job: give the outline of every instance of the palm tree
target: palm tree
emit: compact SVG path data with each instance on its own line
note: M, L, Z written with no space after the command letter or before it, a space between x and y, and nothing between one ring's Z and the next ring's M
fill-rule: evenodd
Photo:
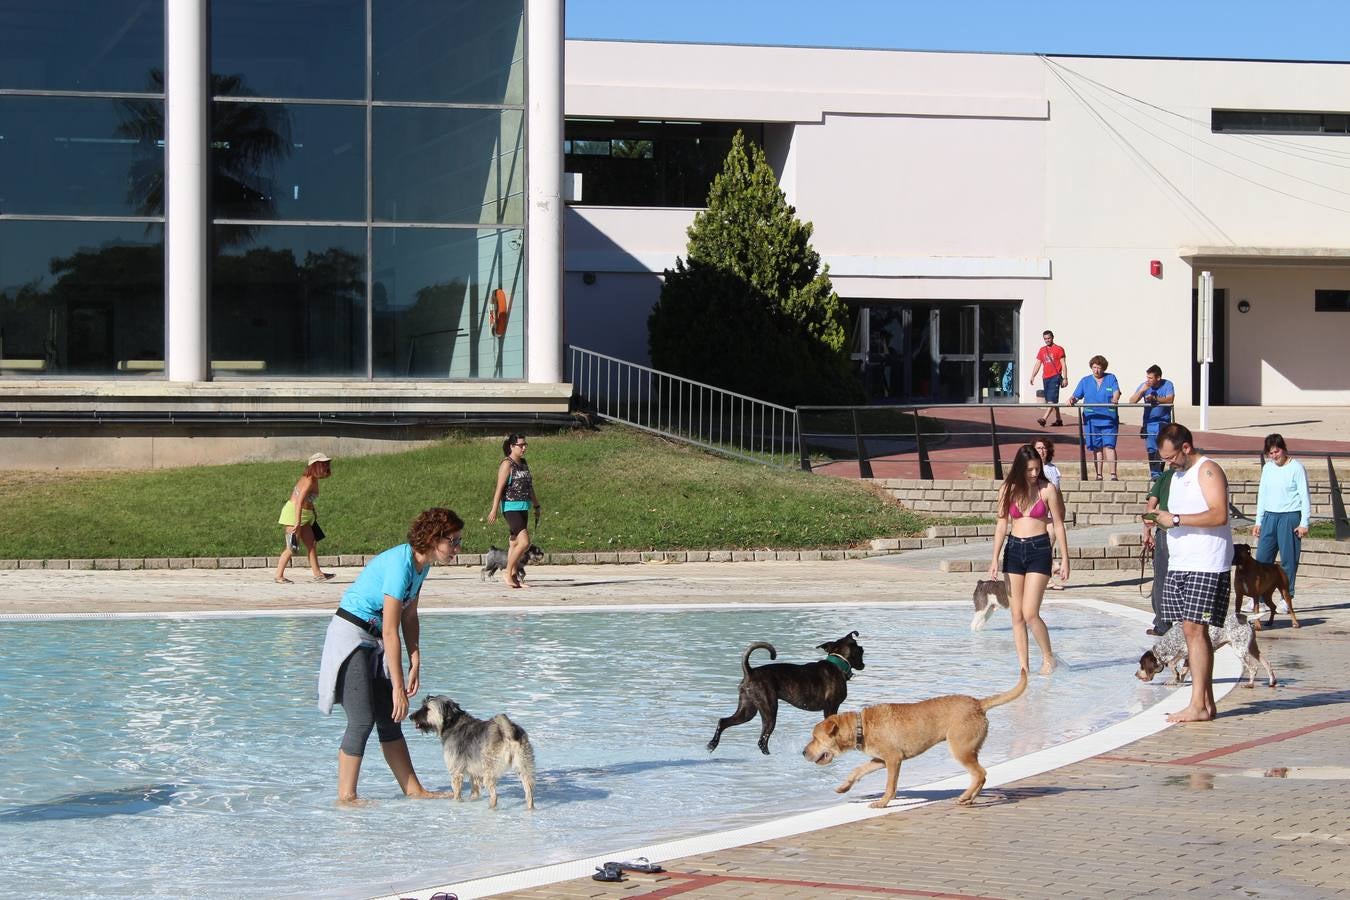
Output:
M235 219L262 220L269 218L275 207L273 196L273 172L275 163L291 154L291 120L284 104L227 101L213 104L210 122L210 192L212 216ZM164 213L164 169L162 155L154 154L136 162L129 173L128 196L140 215L161 217ZM157 100L125 99L120 102L124 115L116 134L147 146L164 146L164 102ZM248 96L252 94L243 84L243 75L211 75L212 96ZM220 246L231 246L249 241L257 225L227 225L215 230ZM162 71L151 70L151 82L162 92L164 80Z

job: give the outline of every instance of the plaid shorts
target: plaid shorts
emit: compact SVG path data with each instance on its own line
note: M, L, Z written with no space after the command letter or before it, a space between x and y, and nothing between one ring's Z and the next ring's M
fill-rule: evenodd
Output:
M1202 572L1169 570L1165 578L1162 596L1161 611L1163 619L1174 622L1187 621L1218 627L1224 624L1229 603L1230 587L1230 572Z

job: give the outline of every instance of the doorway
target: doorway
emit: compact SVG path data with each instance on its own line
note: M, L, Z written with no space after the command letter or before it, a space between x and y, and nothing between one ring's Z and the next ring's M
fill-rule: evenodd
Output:
M1227 342L1226 319L1226 289L1215 288L1213 304L1214 327L1213 342L1213 361L1210 365L1208 406L1226 405L1226 358ZM1197 406L1201 403L1200 390L1200 363L1196 360L1199 334L1199 289L1192 289L1192 327L1191 331L1192 365L1192 404Z
M1017 395L1015 352L1018 340L1019 314L1017 302L870 302L855 305L854 349L868 402L1016 403Z

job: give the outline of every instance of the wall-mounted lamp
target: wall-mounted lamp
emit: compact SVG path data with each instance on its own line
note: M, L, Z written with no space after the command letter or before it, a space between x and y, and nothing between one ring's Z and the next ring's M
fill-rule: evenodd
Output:
M592 271L587 271L582 273L582 280L585 285L593 285L596 281L596 274Z
M1251 305L1249 301L1245 299L1243 299L1238 302L1237 307L1238 312L1244 314L1248 313L1251 309Z

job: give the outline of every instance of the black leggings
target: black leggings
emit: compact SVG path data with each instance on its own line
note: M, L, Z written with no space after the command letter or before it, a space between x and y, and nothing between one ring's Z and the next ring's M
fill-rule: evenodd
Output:
M362 757L372 729L377 729L381 744L403 739L401 724L392 720L393 709L392 684L382 671L377 677L374 672L375 647L360 646L342 664L337 677L336 691L348 720L341 744L341 750L349 756Z

